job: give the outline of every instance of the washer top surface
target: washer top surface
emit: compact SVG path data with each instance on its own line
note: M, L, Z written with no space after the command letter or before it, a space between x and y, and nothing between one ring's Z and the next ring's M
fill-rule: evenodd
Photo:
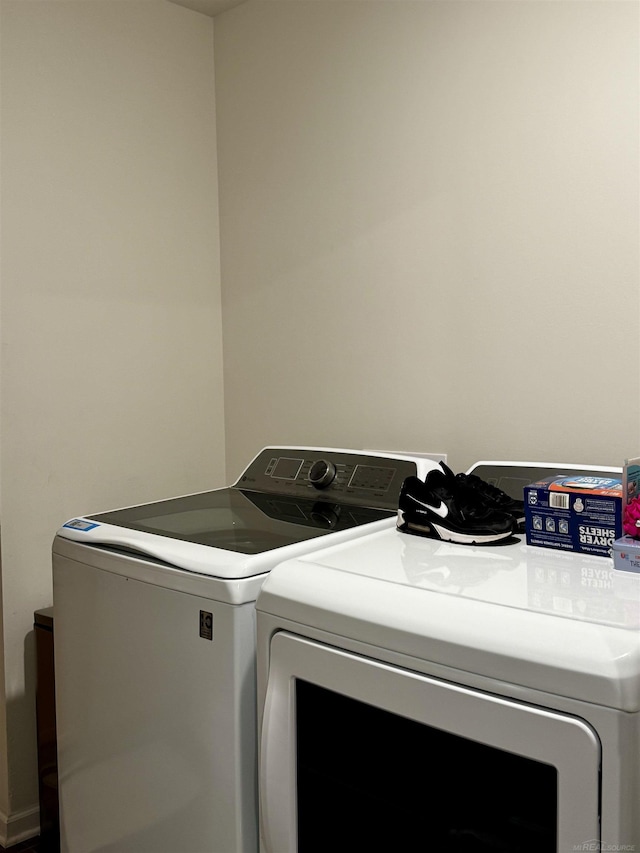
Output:
M364 531L392 525L402 480L412 474L424 475L435 462L407 456L328 448L267 447L257 455L233 486L72 519L59 528L58 537L92 547L117 551L156 561L181 570L221 579L241 579L263 574L279 561L315 549L329 535L333 542L350 539Z
M326 548L273 569L256 603L259 611L377 647L490 677L628 710L640 710L640 575L614 571L611 559L527 546L523 537L514 537L505 544L488 546L457 545L385 529L363 539Z

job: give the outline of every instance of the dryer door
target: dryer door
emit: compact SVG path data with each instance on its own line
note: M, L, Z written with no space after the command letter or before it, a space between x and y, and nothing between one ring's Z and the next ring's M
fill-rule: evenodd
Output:
M568 853L599 842L600 741L593 729L582 720L400 669L280 631L271 640L269 675L261 738L261 823L263 851L272 853L367 849L388 850L488 851L520 850L535 853Z

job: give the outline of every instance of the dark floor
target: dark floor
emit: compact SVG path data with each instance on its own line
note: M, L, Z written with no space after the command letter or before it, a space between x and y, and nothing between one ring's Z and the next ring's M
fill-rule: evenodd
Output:
M43 853L43 846L41 845L39 837L36 837L20 843L9 848L5 848L0 845L0 852L7 850L11 853Z

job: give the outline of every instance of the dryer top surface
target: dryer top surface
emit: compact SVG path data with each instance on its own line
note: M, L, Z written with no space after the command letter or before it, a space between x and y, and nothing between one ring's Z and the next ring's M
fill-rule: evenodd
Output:
M528 546L523 537L504 545L480 546L456 545L386 529L357 541L325 548L306 557L281 564L270 575L258 600L258 610L355 640L447 666L617 708L640 711L640 575L614 571L611 559Z

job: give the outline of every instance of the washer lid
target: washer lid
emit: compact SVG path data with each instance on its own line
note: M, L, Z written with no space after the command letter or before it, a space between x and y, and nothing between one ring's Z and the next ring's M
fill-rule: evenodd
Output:
M257 603L258 610L380 648L498 680L630 711L640 710L640 576L614 571L611 560L527 546L521 539L506 545L464 546L411 536L390 528L350 543L323 549L275 568L265 582Z
M206 492L69 520L58 532L59 536L95 546L104 546L149 556L183 569L220 577L243 577L265 571L278 561L316 547L315 540L329 534L341 540L356 533L355 528L382 521L388 526L392 523L390 512L359 507L344 507L326 502L248 492L233 487Z
M346 507L327 501L296 498L274 494L265 494L233 488L225 488L216 490L88 516L87 521L105 524L191 543L247 554L256 554L322 536L333 531L346 530L359 525L389 517L392 513L387 510L377 510L358 507Z

